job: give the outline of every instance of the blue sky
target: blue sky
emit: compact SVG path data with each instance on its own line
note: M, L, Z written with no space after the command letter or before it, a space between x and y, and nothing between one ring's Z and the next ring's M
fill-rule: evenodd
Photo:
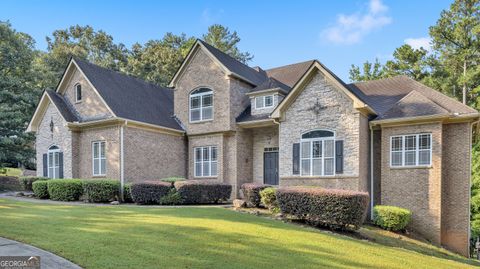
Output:
M114 37L115 42L121 42L129 47L136 42L142 43L148 40L161 38L166 32L181 33L200 37L212 23L219 23L237 31L242 40L239 46L241 50L248 51L256 57L248 64L254 66L258 65L265 69L311 59L318 59L343 79L348 82L348 74L351 64L361 65L364 61L379 58L380 62L390 58L395 48L407 42L417 46L428 45L428 27L434 24L438 18L441 10L448 8L452 1L440 0L421 1L415 0L392 1L386 0L316 1L213 1L128 1L114 0L92 1L38 1L0 0L0 20L9 20L15 29L30 34L37 42L37 49L46 50L45 37L57 29L63 29L71 25L90 25L97 29L102 29Z

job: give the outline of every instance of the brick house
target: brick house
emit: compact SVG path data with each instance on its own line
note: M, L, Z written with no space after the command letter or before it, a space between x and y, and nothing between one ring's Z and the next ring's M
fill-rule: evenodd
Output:
M77 59L71 60L56 90L45 90L27 130L36 133L37 175L55 178L115 178L122 183L177 176L193 179L222 181L234 185L232 197L236 197L241 184L251 182L285 186L308 185L370 192L371 204L395 205L411 209L414 215L411 227L434 243L463 254L468 255L469 226L470 160L472 125L480 119L477 111L404 76L368 82L346 84L319 62L315 60L265 70L246 66L198 39L166 89Z

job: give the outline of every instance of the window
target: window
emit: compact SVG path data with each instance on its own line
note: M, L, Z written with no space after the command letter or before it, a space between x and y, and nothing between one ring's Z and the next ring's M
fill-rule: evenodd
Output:
M82 99L82 88L81 84L76 84L75 87L75 100L76 102L80 102Z
M209 146L205 147L194 147L195 161L195 177L213 177L217 176L217 147L213 146Z
M209 120L213 119L213 91L207 88L201 88L194 91L190 94L190 122L195 122Z
M92 160L93 176L104 176L106 173L106 154L105 145L106 145L105 141L98 141L92 143Z
M333 132L322 130L316 130L303 134L302 137L300 150L301 164L301 176L327 176L334 175L335 171L335 137Z
M48 167L48 177L51 178L60 178L60 151L59 147L55 146L51 146L48 151L47 159Z
M390 162L392 167L426 166L431 166L431 160L432 150L431 145L432 141L431 134L410 134L412 135L391 136L391 158Z
M267 96L260 96L255 98L255 108L257 109L273 107L273 95L269 95Z

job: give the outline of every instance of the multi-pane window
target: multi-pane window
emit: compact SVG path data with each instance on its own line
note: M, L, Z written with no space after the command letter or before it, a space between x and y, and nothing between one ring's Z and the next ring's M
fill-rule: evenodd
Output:
M59 178L60 176L60 150L57 146L53 146L49 148L48 153L47 159L48 169L48 177L51 178Z
M75 88L75 98L76 102L80 102L82 99L82 88L81 84L76 84L74 88Z
M194 91L190 94L190 121L193 122L200 121L209 120L213 119L213 91L207 88L201 88Z
M313 131L302 135L301 148L301 176L325 176L334 175L335 171L335 138L333 132L320 130L322 131Z
M391 166L394 167L422 166L431 166L432 145L432 139L431 134L409 134L411 135L391 136Z
M273 107L273 95L268 95L266 96L259 96L255 98L255 108L257 109Z
M217 146L207 146L205 147L195 147L194 150L195 173L195 177L213 177L217 176L217 163L218 165L217 156Z
M106 156L105 141L97 141L92 143L92 147L93 175L96 176L104 176L106 173Z

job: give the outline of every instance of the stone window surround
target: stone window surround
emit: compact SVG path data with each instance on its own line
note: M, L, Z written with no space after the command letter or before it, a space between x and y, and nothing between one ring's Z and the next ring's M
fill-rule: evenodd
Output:
M105 140L97 140L91 142L92 146L91 148L92 150L92 173L93 177L105 177L107 173L107 161L106 156L107 148L107 144ZM95 149L94 150L95 145L98 145L98 156L96 159L94 155ZM98 160L98 167L99 173L95 174L95 169L94 169L96 160L97 162ZM103 144L104 153L102 158L100 148L101 150L101 144ZM105 167L100 167L103 159L105 162ZM100 173L102 170L102 168L104 168L104 173Z
M433 148L432 141L432 133L411 133L413 134L408 134L394 135L390 136L390 143L389 152L390 150L389 159L389 163L390 169L425 169L432 168L432 146ZM405 165L405 136L416 136L415 143L415 149L410 151L415 151L415 159L416 165ZM419 150L420 152L419 143L419 137L422 135L429 135L429 164L419 164ZM393 165L393 160L392 155L394 151L392 151L393 139L398 137L402 137L402 150L394 152L401 152L402 160L402 165ZM428 149L423 149L426 150Z
M208 145L206 146L201 146L193 147L193 156L194 154L193 161L194 162L193 169L194 173L193 173L195 178L214 178L218 177L218 147L215 145ZM205 163L208 163L209 169L209 174L207 175L203 175L203 168ZM208 149L209 158L207 161L203 160L204 149ZM197 161L197 155L196 153L197 149L201 149L202 159L199 161ZM196 165L198 162L201 166L201 175L197 175ZM212 164L215 163L216 165L216 173L212 175ZM216 153L216 157L214 161L212 158L212 153L214 149Z
M188 98L188 115L189 123L193 124L206 122L213 121L214 119L214 115L215 111L214 106L214 92L211 86L199 86L194 89L189 93ZM204 107L202 106L203 100L202 96L207 95L208 95L211 94L211 106L210 106L212 110L211 113L211 118L209 119L202 119L203 116L202 113ZM192 120L191 117L191 103L192 97L200 97L199 112L200 110L200 120ZM209 92L195 93L194 92L201 89L207 89L211 91Z
M75 103L79 103L82 102L82 97L83 99L82 92L82 87L81 83L76 83L74 86ZM80 92L80 99L77 97L79 97L79 93L77 92Z
M313 177L318 178L322 178L335 177L336 175L335 168L336 154L335 150L336 132L331 130L325 129L312 129L301 134L299 158L300 158L300 174L296 177L303 178L311 178ZM313 147L312 145L314 141L320 141L322 146L322 154L320 158L321 161L322 173L321 175L313 175ZM332 169L333 168L332 174L325 174L325 141L329 141L327 140L333 141L333 153L332 157L333 163ZM310 161L310 175L303 175L303 160L308 159L303 157L302 149L303 147L303 142L310 142L310 148L311 150L309 159ZM315 131L325 131L332 132L333 136L324 137L308 138L302 138L304 134L306 134Z

